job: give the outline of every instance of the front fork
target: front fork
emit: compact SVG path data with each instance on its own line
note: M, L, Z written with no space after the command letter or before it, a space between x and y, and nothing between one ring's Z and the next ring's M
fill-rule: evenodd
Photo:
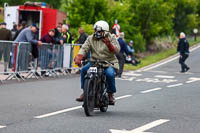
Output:
M107 90L106 77L105 76L101 78L101 82L100 87L101 85L100 92L101 90L100 95L100 99L99 99L101 103L102 103L106 102L105 99L107 95Z

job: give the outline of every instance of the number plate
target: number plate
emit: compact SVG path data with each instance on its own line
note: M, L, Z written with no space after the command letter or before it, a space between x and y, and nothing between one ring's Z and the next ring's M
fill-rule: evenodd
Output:
M97 67L90 67L88 71L89 72L93 73L97 73Z

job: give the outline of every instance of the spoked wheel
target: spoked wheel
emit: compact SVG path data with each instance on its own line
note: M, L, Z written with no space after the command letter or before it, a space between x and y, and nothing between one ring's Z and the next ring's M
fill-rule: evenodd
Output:
M102 105L100 107L100 111L103 112L107 112L109 102L109 98L107 93L103 96Z
M85 79L84 84L84 109L86 116L92 116L94 112L95 98L95 93L94 89L95 90L94 86L94 82L90 79Z

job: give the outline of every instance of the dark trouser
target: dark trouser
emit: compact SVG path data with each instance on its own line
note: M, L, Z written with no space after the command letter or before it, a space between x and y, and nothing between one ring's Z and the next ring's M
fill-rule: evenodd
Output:
M0 63L2 58L4 59L4 71L7 71L7 69L10 57L10 53L12 45L5 43L1 42L3 43L0 43Z
M119 69L117 73L117 74L120 78L123 72L125 62L125 58L123 54L124 53L120 53L116 55L119 62Z
M185 63L186 59L190 56L187 54L181 54L179 60L180 65L181 63L181 71L186 71L184 70L188 69L188 67Z

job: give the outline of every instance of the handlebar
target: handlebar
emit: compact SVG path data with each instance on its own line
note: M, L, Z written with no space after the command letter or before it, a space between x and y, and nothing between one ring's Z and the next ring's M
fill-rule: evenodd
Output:
M115 65L113 64L115 63L103 60L95 60L87 59L83 61L81 61L81 64L85 64L89 62L96 64L100 63L105 64Z

